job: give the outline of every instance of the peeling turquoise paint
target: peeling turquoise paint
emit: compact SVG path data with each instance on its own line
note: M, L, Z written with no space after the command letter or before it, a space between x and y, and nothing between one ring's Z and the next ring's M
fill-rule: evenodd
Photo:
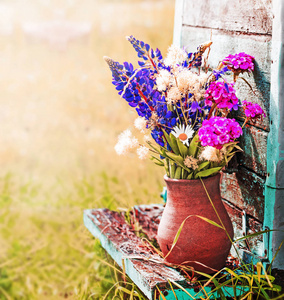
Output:
M284 3L280 0L273 0L273 14L274 12L272 39L272 48L271 57L272 61L271 70L271 86L270 109L270 130L267 143L267 177L265 187L265 200L264 223L264 227L270 229L275 229L284 230L284 165L283 161L284 145L284 107L283 103L284 95L284 44L284 32L283 28L284 22ZM271 261L279 245L284 238L284 234L280 231L271 233L265 237L265 242L268 259ZM284 269L284 248L282 248L274 262L273 268Z
M177 283L184 287L185 291L176 287L173 282L172 284L174 291L169 287L165 286L168 278L163 278L163 282L158 281L153 284L148 282L143 274L136 269L131 259L126 258L127 254L116 248L114 244L109 240L107 235L93 222L92 218L99 224L100 222L92 212L92 210L84 210L84 223L87 229L91 232L93 236L99 239L103 248L105 249L121 268L123 268L123 260L124 262L125 272L149 300L157 300L162 298L155 297L155 290L157 293L157 287L161 290L165 299L170 300L175 300L177 295L179 300L188 300L190 294L194 300L204 298L204 293L210 293L213 287L205 287L198 292L195 291L195 286L188 288L188 285L181 275L179 274L177 270L168 268L179 275L179 280ZM222 291L226 297L234 297L234 289L230 287L223 287ZM241 295L249 289L242 287L238 287L236 291L237 296ZM220 297L220 292L215 291L211 295L205 299L216 299ZM159 274L163 277L167 275L164 274Z

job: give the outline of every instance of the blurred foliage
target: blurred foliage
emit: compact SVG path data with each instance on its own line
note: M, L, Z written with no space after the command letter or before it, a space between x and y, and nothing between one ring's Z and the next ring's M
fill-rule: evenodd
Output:
M1 94L0 175L0 299L102 299L120 276L98 241L94 239L83 225L83 210L88 208L107 207L113 209L120 207L130 207L138 203L160 202L159 195L162 188L163 170L158 170L149 162L142 162L135 156L118 158L113 149L118 134L129 126L129 121L133 121L135 117L130 111L126 103L120 99L111 83L111 74L102 57L108 55L119 61L136 61L136 54L124 37L132 34L156 47L165 53L172 40L174 8L174 0L118 0L39 0L22 1L2 1L0 5L0 79ZM71 21L71 25L90 24L90 33L68 40L53 40L47 31L41 29L50 21L61 24ZM123 292L112 289L108 297ZM26 28L37 31L37 36L31 34Z

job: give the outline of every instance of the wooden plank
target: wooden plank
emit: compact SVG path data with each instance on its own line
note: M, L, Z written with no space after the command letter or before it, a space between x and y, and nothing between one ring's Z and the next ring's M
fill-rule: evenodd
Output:
M246 218L246 234L243 230L243 214L241 209L235 206L231 203L224 199L223 198L223 202L228 213L233 223L234 233L234 239L242 237L246 235L258 232L263 230L262 223L255 219L247 215ZM248 240L236 243L237 249L242 249L248 251L252 254L258 256L263 256L263 235L258 236L253 238L246 239ZM250 258L247 256L242 259L248 262ZM236 254L233 248L231 250L232 255L235 256Z
M184 0L175 0L175 13L174 24L173 43L174 44L179 47L181 47L182 40L181 39L182 20L182 17L184 9Z
M212 29L212 41L213 41L209 58L209 63L212 68L217 67L219 61L223 59L230 54L245 52L255 57L257 64L259 76L265 77L263 81L268 83L270 79L271 58L270 56L271 46L271 37L267 36L251 35L249 36L236 33L228 33L218 30ZM183 26L182 29L182 46L184 46L191 52L196 50L197 46L209 40L211 35L211 29L203 28L199 28Z
M240 166L237 172L230 174L226 173L222 173L221 182L221 197L237 207L241 210L245 210L247 214L257 219L261 222L263 222L264 212L264 186L265 180L254 173Z
M268 137L267 154L267 177L265 195L266 199L265 208L265 220L264 225L271 229L275 229L284 230L284 207L283 203L284 195L284 116L284 63L283 59L284 55L284 4L283 0L273 0L273 11L274 15L273 24L272 52L271 85L271 102L270 106L271 116L271 130ZM276 231L271 233L269 241L270 245L269 249L269 259L271 260L275 254L280 244L284 237L283 231ZM284 270L284 247L282 247L273 264L273 268Z
M271 0L237 0L239 1L221 0L199 1L186 0L185 3L183 21L186 25L203 27L249 33L271 35L272 31L272 23Z
M230 54L241 52L247 52L255 57L255 69L253 73L249 75L245 74L240 76L245 78L250 84L254 92L251 91L251 89L243 80L239 79L236 83L235 88L240 101L246 100L254 103L258 103L263 109L267 117L254 121L256 122L250 121L249 124L254 125L266 131L269 131L270 121L269 115L270 91L270 67L271 63L270 56L270 38L255 36L251 36L248 40L248 36L225 34L222 32L215 30L213 33L213 43L209 58L209 63L212 68L216 68L220 60L221 60ZM210 38L210 32L208 29L183 27L182 32L182 45L187 47L188 51L195 51L197 46ZM244 117L241 108L238 113L239 119ZM232 77L228 75L227 79L232 81Z
M250 76L246 74L239 76L246 79L250 83L251 87L246 84L242 79L238 79L235 85L236 93L237 97L242 101L246 100L255 103L259 104L263 109L266 117L262 118L258 118L257 120L249 121L248 124L253 125L266 131L269 131L270 121L269 111L270 101L270 84L268 76L264 76L257 63L256 63L255 67L255 71ZM244 120L245 116L242 108L240 108L235 116L240 120ZM250 89L252 88L254 92Z
M100 239L102 245L122 269L124 260L126 272L133 281L149 299L153 299L154 291L157 285L164 289L164 287L167 283L167 279L183 283L185 278L176 271L163 265L154 264L151 262L146 260L150 258L155 259L159 259L150 253L148 249L142 252L143 244L140 238L135 235L122 216L116 212L112 212L106 209L99 209L95 210L84 210L84 224L94 236ZM137 257L143 253L145 260L138 260L127 258L134 255Z
M267 158L267 138L268 134L267 132L249 125L246 125L243 129L243 134L240 138L240 146L243 150L243 152L237 154L239 163L249 169L254 171L256 173L261 176L266 176Z
M203 291L199 286L190 283L175 269L167 267L159 256L151 252L145 245L141 239L134 234L134 229L130 224L126 223L124 217L117 212L110 211L107 209L97 209L93 210L84 210L84 223L88 230L96 237L100 239L102 245L122 269L124 263L126 273L131 279L145 295L150 300L158 300L158 293L154 294L158 286L167 300L171 300L176 299L170 287L167 281L176 282L185 288L186 290L193 298L198 299L202 296L204 296ZM143 220L143 216L147 216L144 212L148 211L149 216L151 215L155 220L159 220L163 211L163 207L158 205L137 206L133 209L138 220ZM188 295L180 289L173 285L175 293L180 300L184 300L188 299ZM227 287L222 290L227 297L233 294L232 288ZM209 298L214 299L218 298L218 292L213 292ZM212 286L205 286L206 294L211 291ZM148 224L147 220L139 225Z

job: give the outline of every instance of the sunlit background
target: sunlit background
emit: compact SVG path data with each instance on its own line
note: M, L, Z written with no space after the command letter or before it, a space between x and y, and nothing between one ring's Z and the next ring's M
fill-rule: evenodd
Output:
M125 37L131 34L165 53L172 41L174 12L174 0L18 0L0 1L0 121L0 176L0 299L59 299L63 298L102 299L104 294L113 283L110 270L99 260L105 257L99 245L84 228L82 220L83 209L97 207L128 208L137 203L156 203L160 201L159 196L163 184L162 180L163 170L149 162L140 161L134 154L127 157L118 157L113 149L119 132L132 127L135 114L117 94L111 83L111 73L102 58L105 54L120 62L129 61L137 65L136 53Z

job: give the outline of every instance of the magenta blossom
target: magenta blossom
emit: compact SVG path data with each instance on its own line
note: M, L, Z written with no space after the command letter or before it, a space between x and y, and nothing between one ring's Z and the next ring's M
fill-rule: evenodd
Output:
M263 116L266 117L266 116L263 110L257 103L253 104L252 102L244 101L242 102L245 114L248 119L256 119Z
M246 52L242 52L237 54L227 56L222 62L225 65L231 70L234 72L240 73L242 72L249 71L253 71L254 69L254 62L253 64L254 57L245 53Z
M205 104L210 105L211 107L212 103L216 103L218 108L226 108L230 109L234 108L236 111L238 107L238 99L235 94L234 83L216 82L212 82L209 87L206 91L205 95Z
M242 135L242 129L238 122L234 119L230 119L216 116L217 117L212 117L208 120L205 120L202 125L198 132L199 137L202 146L211 146L220 149L224 146L223 145L233 141L238 138Z

